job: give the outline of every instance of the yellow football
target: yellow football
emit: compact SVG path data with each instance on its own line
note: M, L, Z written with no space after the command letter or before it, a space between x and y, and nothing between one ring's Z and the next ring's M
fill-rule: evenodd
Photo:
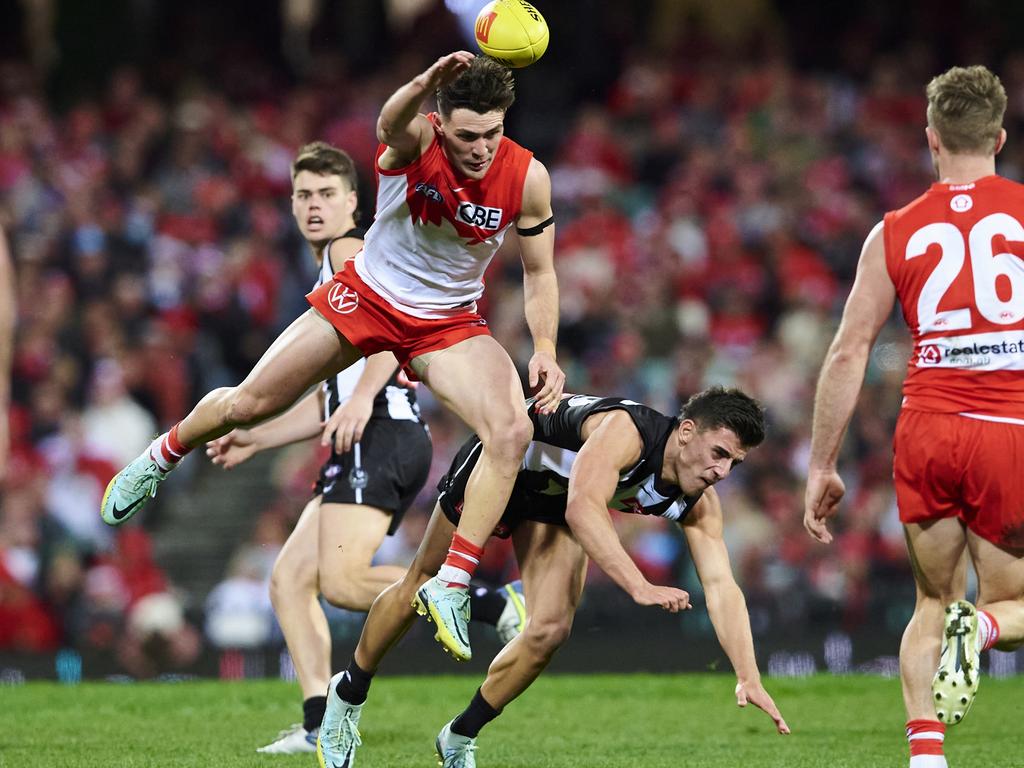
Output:
M476 19L475 34L478 46L483 53L510 67L521 68L536 62L543 54L548 46L549 32L546 22L534 6L524 0L494 0L482 8Z

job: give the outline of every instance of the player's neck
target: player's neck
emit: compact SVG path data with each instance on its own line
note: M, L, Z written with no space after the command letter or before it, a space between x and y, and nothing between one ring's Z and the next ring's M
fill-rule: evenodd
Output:
M940 160L938 171L940 183L955 185L969 184L987 176L995 174L995 160L993 156L957 155L948 155Z

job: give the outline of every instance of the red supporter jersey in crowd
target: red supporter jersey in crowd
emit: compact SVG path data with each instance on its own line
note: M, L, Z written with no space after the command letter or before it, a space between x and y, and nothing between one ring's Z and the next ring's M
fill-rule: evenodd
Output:
M887 213L884 219L884 240L887 268L915 343L904 385L904 408L921 411L970 414L1024 420L1024 186L994 175L964 185L936 184L905 208Z
M474 310L474 303L483 294L483 274L509 228L521 212L524 182L533 154L505 136L500 141L492 164L480 181L457 177L446 156L438 134L419 158L404 168L389 170L381 168L378 160L387 147L381 144L377 156L378 193L375 220L365 236L364 248L355 259L355 268L364 282L396 308L416 318L437 318ZM431 115L432 122L437 125L436 115Z

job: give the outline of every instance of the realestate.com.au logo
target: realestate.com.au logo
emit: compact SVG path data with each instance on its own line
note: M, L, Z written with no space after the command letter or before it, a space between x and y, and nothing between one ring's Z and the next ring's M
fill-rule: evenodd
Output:
M980 367L990 365L996 357L1024 355L1024 337L1015 340L1001 339L986 343L976 342L959 347L953 346L941 346L937 344L923 344L919 351L918 366Z

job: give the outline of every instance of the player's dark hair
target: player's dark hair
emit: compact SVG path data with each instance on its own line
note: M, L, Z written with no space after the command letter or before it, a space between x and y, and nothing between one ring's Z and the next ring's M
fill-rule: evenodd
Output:
M928 101L927 114L928 123L939 135L945 148L954 154L993 154L999 138L1007 102L1006 92L999 78L983 65L966 67L954 67L932 79L927 85L926 92Z
M348 187L349 191L358 192L358 178L354 163L348 153L323 141L314 141L301 147L291 167L291 177L293 182L298 174L304 170L321 176L338 175ZM353 213L353 220L359 222L360 212L358 206Z
M733 431L745 448L753 448L761 443L765 436L765 419L764 408L757 401L738 389L713 386L690 397L680 410L679 420L691 419L701 430L727 428Z
M495 110L505 113L515 100L514 81L509 68L488 57L478 56L472 60L468 69L448 85L438 90L436 95L439 113L447 119L456 108L467 108L482 115Z
M300 148L296 157L291 166L291 176L293 181L301 171L307 171L319 175L339 175L353 192L358 190L358 178L352 158L346 152L323 141L316 141L307 144Z

